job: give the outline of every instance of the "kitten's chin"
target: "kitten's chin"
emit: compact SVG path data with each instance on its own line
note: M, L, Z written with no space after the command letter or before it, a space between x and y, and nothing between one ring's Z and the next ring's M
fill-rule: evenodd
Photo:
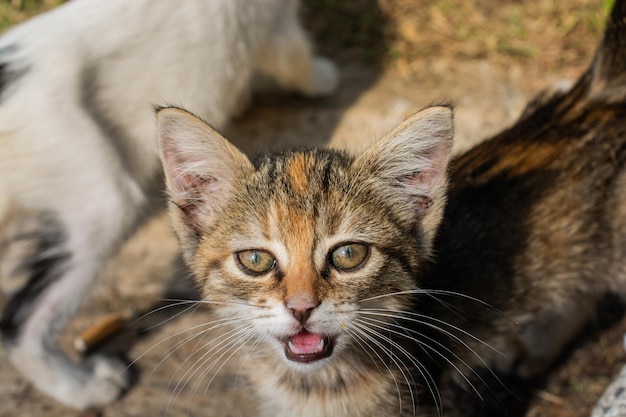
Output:
M306 364L318 362L331 356L334 348L334 338L316 333L312 333L304 329L282 342L286 358L290 361Z

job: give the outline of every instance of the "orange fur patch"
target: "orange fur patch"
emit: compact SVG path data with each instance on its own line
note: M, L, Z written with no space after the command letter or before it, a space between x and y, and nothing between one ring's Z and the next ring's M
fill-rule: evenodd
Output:
M307 155L302 153L297 153L287 163L286 168L286 172L296 193L303 193L309 186L309 174L315 163L314 159L311 155Z

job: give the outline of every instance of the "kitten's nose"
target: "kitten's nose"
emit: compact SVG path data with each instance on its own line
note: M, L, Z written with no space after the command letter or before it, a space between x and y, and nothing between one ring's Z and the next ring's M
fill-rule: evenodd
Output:
M287 301L286 306L291 312L294 317L302 326L306 323L314 309L320 304L320 302L309 297L297 297L291 299Z
M311 312L312 312L313 308L309 308L309 309L300 310L296 309L290 309L292 313L292 314L300 323L300 324L304 325L310 316Z

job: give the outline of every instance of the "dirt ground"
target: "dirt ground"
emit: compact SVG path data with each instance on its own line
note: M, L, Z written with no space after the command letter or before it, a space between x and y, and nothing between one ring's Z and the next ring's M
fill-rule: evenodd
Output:
M303 16L320 52L335 59L341 69L342 89L332 98L312 101L286 94L263 94L255 99L249 111L235 121L225 134L249 153L302 144L330 145L357 150L378 137L409 114L435 101L453 101L456 105L456 152L464 150L512 123L529 99L542 88L566 85L578 76L591 60L610 2L599 0L540 0L533 2L486 0L307 0ZM70 352L74 336L113 312L130 318L128 329L101 349L128 357L137 376L135 384L124 398L103 410L93 410L81 416L125 417L138 416L253 416L255 406L239 373L239 363L233 360L214 366L206 376L192 364L201 359L196 342L184 343L194 326L206 321L211 312L204 310L187 311L166 301L194 296L177 256L176 243L170 231L165 214L161 213L141 228L118 257L112 260L104 281L64 334L63 343ZM519 386L512 397L502 401L507 411L482 415L585 417L611 378L626 361L623 344L626 323L619 320L624 308L608 299L600 314L546 379ZM46 417L79 416L77 412L62 407L39 394L9 366L0 347L0 417ZM41 1L0 0L0 24L5 26L40 10Z

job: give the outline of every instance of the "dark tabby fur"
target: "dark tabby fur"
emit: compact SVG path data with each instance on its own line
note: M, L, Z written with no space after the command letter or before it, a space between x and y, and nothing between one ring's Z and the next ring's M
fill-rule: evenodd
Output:
M460 292L480 299L502 312L477 318L474 333L505 353L495 356L501 368L515 369L523 376L533 376L549 365L586 322L597 303L608 292L626 294L626 288L626 152L626 2L617 1L607 25L605 36L591 67L569 91L545 96L531 105L515 125L458 158L451 175L446 214L435 245L438 261L428 278L430 287Z
M181 110L170 108L158 112L160 145L170 194L172 217L187 260L210 305L224 318L233 317L230 348L246 351L245 370L263 405L263 416L403 416L468 415L437 387L451 376L463 385L476 369L487 366L529 377L544 371L587 320L605 292L624 293L626 236L626 40L626 1L617 1L594 63L571 90L546 96L532 105L516 125L461 156L453 164L445 214L435 237L442 213L452 126L450 108L434 107L417 114L358 157L328 150L299 151L267 156L254 164L202 121ZM222 338L211 357L220 357Z

